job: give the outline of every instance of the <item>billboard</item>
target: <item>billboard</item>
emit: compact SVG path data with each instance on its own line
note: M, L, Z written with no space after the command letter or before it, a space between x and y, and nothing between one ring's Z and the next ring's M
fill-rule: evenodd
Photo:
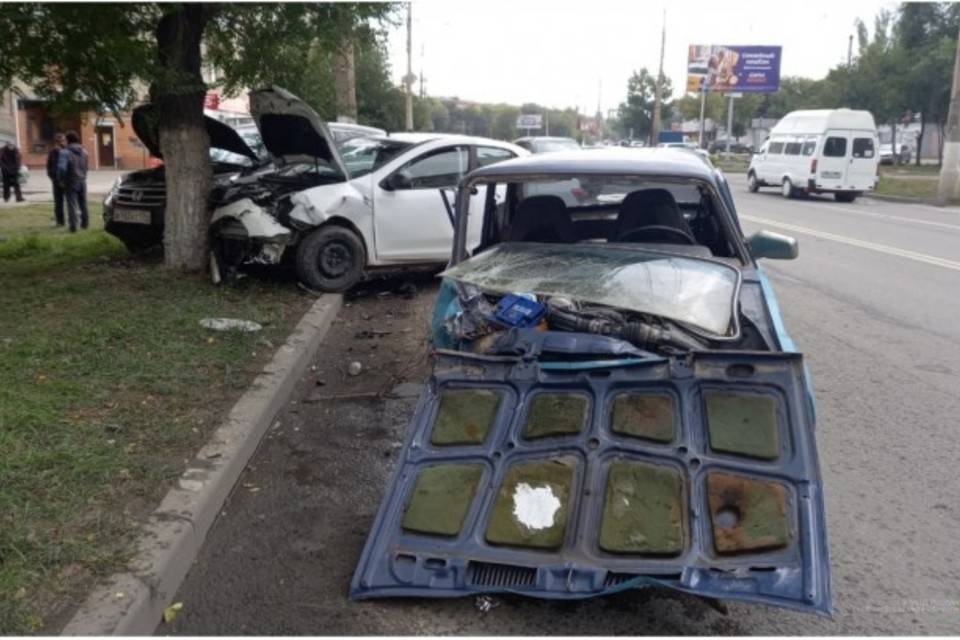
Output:
M779 90L781 46L690 45L688 51L688 63L687 92L698 92L702 90L721 92L773 92Z
M523 114L518 117L516 126L520 129L540 129L542 126L542 115L538 114Z

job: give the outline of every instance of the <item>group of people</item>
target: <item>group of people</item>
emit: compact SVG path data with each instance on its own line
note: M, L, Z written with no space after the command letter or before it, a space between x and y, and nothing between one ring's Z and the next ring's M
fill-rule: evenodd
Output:
M15 195L17 202L23 202L24 199L21 192L20 181L20 170L22 162L21 154L19 150L12 142L7 141L0 151L0 173L2 173L2 189L4 202L8 202L12 191Z
M55 133L53 148L49 151L47 159L47 174L52 183L55 224L59 226L69 225L70 232L76 232L78 225L85 230L89 224L86 181L89 162L88 154L81 144L79 135L73 130L66 133ZM0 170L2 170L3 198L5 202L9 201L12 190L18 203L24 201L20 187L19 176L22 159L20 151L13 143L8 141L0 151Z
M51 181L53 190L55 223L58 227L68 223L70 232L76 232L78 223L81 228L86 229L89 224L86 181L89 161L87 153L80 142L79 134L70 130L66 134L58 133L54 135L54 145L47 157L47 174ZM66 201L66 222L64 214L64 201Z

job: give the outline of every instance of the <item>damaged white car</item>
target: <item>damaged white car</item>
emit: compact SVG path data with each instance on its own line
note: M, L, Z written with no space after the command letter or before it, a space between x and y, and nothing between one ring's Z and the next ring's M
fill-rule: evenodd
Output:
M347 290L374 268L447 263L452 250L455 188L463 176L477 168L529 153L511 143L469 136L438 134L399 134L350 140L338 150L325 123L309 106L285 90L276 87L251 93L250 107L265 146L278 170L240 177L212 193L214 209L211 221L211 273L215 282L228 279L246 264L277 264L288 259L294 263L300 280L311 289L328 292ZM480 241L479 225L469 233L468 243Z

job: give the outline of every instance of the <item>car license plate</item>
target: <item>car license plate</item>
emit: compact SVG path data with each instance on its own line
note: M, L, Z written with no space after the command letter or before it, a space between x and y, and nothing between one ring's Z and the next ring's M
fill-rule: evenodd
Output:
M151 225L151 212L146 210L130 209L115 209L113 215L113 221L115 222Z

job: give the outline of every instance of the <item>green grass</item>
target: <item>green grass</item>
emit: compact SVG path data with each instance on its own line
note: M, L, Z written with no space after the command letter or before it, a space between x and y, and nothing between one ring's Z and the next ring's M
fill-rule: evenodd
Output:
M923 164L919 166L912 164L902 164L900 165L880 165L880 172L881 176L905 176L925 176L938 177L940 169L937 164Z
M711 162L722 171L728 173L746 173L748 167L750 162L750 156L744 155L739 156L735 155L727 157L723 154L713 154L711 157Z
M247 281L239 288L217 288L202 276L188 276L128 257L119 242L102 231L99 208L91 207L91 229L73 234L52 227L50 204L0 209L0 405L0 633L56 632L97 578L119 569L129 557L138 521L151 510L272 353L311 302L291 283ZM213 333L198 326L199 319L211 316L238 317L264 323L264 331L254 334Z
M922 199L929 198L933 198L937 197L938 181L936 178L927 179L911 178L893 178L882 174L876 189L876 194L889 195Z

